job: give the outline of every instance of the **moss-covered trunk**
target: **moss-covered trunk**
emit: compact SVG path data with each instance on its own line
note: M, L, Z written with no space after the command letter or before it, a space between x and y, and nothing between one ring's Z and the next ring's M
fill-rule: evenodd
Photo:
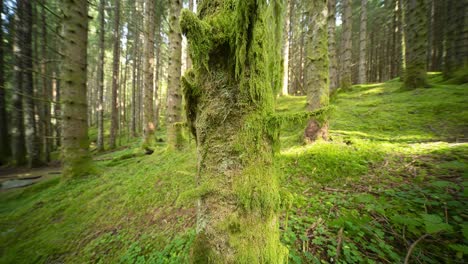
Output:
M306 35L306 51L308 55L305 61L305 87L307 98L307 110L312 111L317 110L328 105L329 101L329 69L328 46L328 30L327 17L328 9L326 0L313 0L308 5L308 14L311 22ZM312 142L320 138L328 140L328 123L324 120L318 120L312 117L309 121L304 133L305 141Z
M404 0L404 6L403 6L405 25L405 56L406 66L404 80L404 88L409 89L419 88L428 86L426 74L427 44L427 5L425 0Z
M281 205L278 179L273 164L274 146L278 139L277 128L269 119L274 111L274 95L281 87L281 13L282 1L264 1L249 0L219 1L200 1L198 11L199 17L184 9L181 20L182 29L189 41L189 49L193 62L194 70L188 72L183 80L187 114L190 127L197 140L198 158L198 191L201 197L198 204L197 235L194 245L192 258L194 263L283 263L287 261L287 249L279 242L279 222L277 213Z
M63 39L62 48L63 60L60 80L62 81L61 89L62 119L62 149L63 171L65 179L82 175L88 173L90 158L88 150L89 144L88 136L87 113L86 87L87 79L87 42L88 16L87 9L88 5L87 0L62 1L63 21Z
M182 52L182 38L180 30L179 21L180 12L182 5L181 0L170 0L170 10L169 53L168 84L167 109L167 141L169 149L180 149L183 143L182 136L182 129L181 125L182 117L182 97L180 84Z

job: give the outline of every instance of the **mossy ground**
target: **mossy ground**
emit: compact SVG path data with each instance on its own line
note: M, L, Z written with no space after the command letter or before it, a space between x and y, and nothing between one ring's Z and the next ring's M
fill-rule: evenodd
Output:
M461 262L467 254L468 216L467 188L468 144L462 142L466 141L468 125L468 85L450 85L441 83L442 77L436 73L428 76L432 87L407 91L401 89L401 83L395 80L382 84L354 86L352 90L337 95L332 101L333 111L330 123L331 142L302 145L303 124L297 123L282 128L281 151L275 156L277 169L283 172L282 185L285 191L292 194L292 208L281 216L282 242L289 247L290 263L326 263L336 259L337 247L341 248L338 263L397 263L403 261L411 244L424 234L430 234L415 247L410 260L428 263ZM165 151L166 147L162 142L158 144L153 154L146 156L132 155L140 150L140 142L130 141L126 148L94 156L98 175L62 184L58 177L30 187L0 193L0 263L62 262L71 263L186 263L190 257L189 249L195 237L195 185L196 161L194 145L179 153ZM287 114L305 111L305 97L283 97L278 100L277 111ZM156 136L164 139L163 129Z

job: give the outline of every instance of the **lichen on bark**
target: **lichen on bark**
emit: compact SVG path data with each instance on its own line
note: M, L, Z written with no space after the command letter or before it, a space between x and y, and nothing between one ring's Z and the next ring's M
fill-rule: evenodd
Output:
M198 155L198 177L197 181L200 186L210 186L210 191L202 192L198 205L197 230L198 234L193 246L192 257L194 263L283 263L287 261L287 249L279 242L279 222L277 214L283 204L277 174L272 163L275 146L278 140L278 126L269 121L274 112L275 94L281 87L281 53L282 15L283 1L233 0L217 0L213 1L200 1L198 8L198 16L185 9L182 13L180 22L182 31L188 38L190 55L193 62L193 70L186 73L183 79L184 95L186 102L186 110L189 126L196 139Z

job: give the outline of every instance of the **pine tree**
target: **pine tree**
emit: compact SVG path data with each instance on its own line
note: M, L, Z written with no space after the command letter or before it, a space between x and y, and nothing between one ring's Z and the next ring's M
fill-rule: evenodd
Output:
M342 17L343 21L342 28L343 26L342 41L342 63L340 75L340 87L343 89L348 89L352 86L351 71L351 48L352 42L351 38L352 30L352 13L351 0L343 0L343 12Z
M305 62L305 83L307 99L307 110L312 111L317 110L328 105L329 101L329 69L328 46L328 9L326 0L314 0L308 3L308 14L310 21L306 36L307 40L306 50L308 55ZM314 118L309 121L304 133L305 141L312 142L320 138L328 140L328 123L324 120L317 120Z
M405 57L406 65L404 81L404 87L407 89L419 88L428 86L426 75L427 43L427 28L426 24L427 18L427 6L425 0L404 0L404 5L403 7L405 23Z
M367 82L367 77L366 58L367 48L366 50L367 38L367 0L361 0L361 11L360 30L359 53L359 63L358 82L359 84L363 84Z
M178 23L182 4L180 0L170 0L170 17L169 42L170 46L169 55L170 59L168 73L168 85L167 108L167 141L169 149L181 149L183 142L182 133L180 123L182 120L182 98L180 85L181 69L181 46L182 38L179 25Z
M72 1L63 1L61 6L63 14L63 35L62 52L63 56L61 76L62 83L61 87L62 121L62 154L64 179L81 176L90 172L90 156L88 151L89 145L88 137L86 92L87 76L87 56L88 4L88 0L76 0Z
M338 76L337 61L335 32L336 22L336 0L328 0L328 48L329 64L330 92L335 91L338 87Z
M97 107L97 118L98 128L97 147L98 151L104 151L104 66L105 44L105 0L100 0L99 5L99 49L97 71L97 82L98 80L97 89L98 98Z
M115 10L114 15L114 26L113 55L113 65L112 82L111 105L111 123L109 145L110 150L116 148L116 139L118 131L118 116L119 112L118 103L119 72L120 64L120 9L120 0L115 0L114 5Z
M0 19L0 147L1 145L0 152L0 165L5 164L10 156L10 151L9 133L7 115L6 108L5 77L5 73L4 64L5 66L4 57L4 51L5 47L3 37L3 19ZM0 16L3 12L3 0L0 0Z

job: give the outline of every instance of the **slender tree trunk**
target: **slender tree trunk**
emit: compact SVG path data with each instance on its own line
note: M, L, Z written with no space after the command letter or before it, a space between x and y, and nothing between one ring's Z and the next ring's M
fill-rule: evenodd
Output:
M114 33L113 56L113 67L112 84L111 107L111 124L110 133L109 148L113 150L116 146L116 139L118 132L118 116L119 112L118 105L118 96L119 78L120 56L120 0L115 0L114 27Z
M44 0L42 1L43 7L41 11L42 29L42 54L43 58L42 67L42 81L43 91L42 98L44 99L43 106L43 115L44 131L43 136L44 136L42 144L44 151L44 158L46 162L50 162L50 154L52 147L52 143L51 138L52 134L51 127L51 106L49 101L52 97L51 81L48 78L49 74L49 70L47 62L48 55L47 50L48 44L46 11L45 9L46 1Z
M361 9L360 32L360 40L359 49L360 47L359 56L359 69L358 78L359 78L358 82L359 84L363 84L367 82L366 63L366 56L367 48L366 50L367 34L367 0L361 0Z
M278 140L275 127L268 124L268 117L274 113L274 94L281 89L281 35L282 29L280 1L243 0L241 5L219 11L225 6L221 0L218 5L209 5L210 1L201 1L199 10L200 18L186 10L182 14L181 25L192 47L204 47L193 59L195 71L184 76L184 88L189 124L197 140L198 162L198 184L202 194L198 205L197 236L193 244L192 259L193 263L287 263L288 251L280 242L278 211L281 201L278 181L273 164L273 144ZM227 20L229 24L209 23L230 15L237 19ZM217 32L225 38L217 38L209 32ZM231 28L235 28L233 37L228 37Z
M24 80L22 71L24 67L22 58L23 48L21 43L23 43L22 24L21 18L23 10L23 6L19 5L15 15L14 24L14 47L13 49L15 62L14 69L15 80L14 91L12 95L12 104L13 108L12 113L12 138L13 142L12 147L12 152L16 165L23 165L27 163L26 156L25 134L24 127L23 104L23 94Z
M178 23L181 7L181 0L170 0L170 24L169 41L170 45L169 56L170 59L168 73L168 90L167 113L166 111L167 119L167 141L169 149L180 149L183 144L182 132L180 123L182 119L181 113L182 109L182 98L180 86L181 68L181 47L182 37L180 31L179 23Z
M290 13L289 15L291 0L287 0L287 5L285 11L285 21L283 31L283 46L282 50L283 60L283 77L281 95L288 95L288 89L289 83L288 85L289 77L289 52L290 54L289 48L290 50L289 43L289 35L288 33L290 25Z
M159 83L160 85L160 78L161 56L161 36L160 38L161 30L161 17L159 14L156 18L157 22L156 24L157 26L156 39L155 37L156 43L156 51L155 58L156 56L155 76L154 80L155 78L154 105L154 124L156 129L160 128L159 127L159 114L161 105L159 96L160 94Z
M295 54L296 54L295 50L297 49L295 29L297 18L295 10L296 10L296 0L289 0L289 16L288 18L290 22L289 25L289 41L288 72L288 93L296 96L296 91L297 91L296 87L295 76L296 68L297 64L295 58L296 58Z
M9 133L7 115L6 108L7 110L6 101L5 84L4 55L4 51L5 47L3 37L3 30L0 30L0 147L1 145L0 152L0 165L5 164L8 160L11 154L11 151L9 139ZM3 11L3 0L0 0L0 11ZM0 19L0 29L4 28L3 27L3 19Z
M97 85L98 99L97 106L98 117L97 121L98 125L97 150L102 152L104 149L104 70L105 36L105 0L100 0L99 7L99 47L98 62L97 79L98 83Z
M133 47L133 57L132 55L133 60L132 65L133 65L132 78L132 103L131 101L132 109L131 130L132 137L136 137L137 132L136 129L137 118L136 113L137 106L136 105L136 100L137 96L136 92L137 92L136 88L137 82L137 65L138 67L137 59L138 51L137 53L138 47L138 39L139 39L136 35Z
M336 0L329 0L328 3L328 45L329 67L329 73L330 85L329 89L331 93L338 88L338 77L337 64L335 31L336 25Z
M30 0L19 0L17 5L20 5L22 10L20 15L22 15L21 22L21 26L22 42L19 44L23 46L21 55L22 59L23 91L27 96L24 97L24 102L23 106L25 127L26 147L28 155L28 167L34 167L41 164L40 157L40 148L39 139L37 135L36 122L36 115L34 97L33 68L32 55L33 57L32 48L32 6Z
M350 88L352 84L351 79L351 48L352 42L351 38L352 28L352 11L351 0L343 0L342 5L343 3L343 12L342 17L343 21L342 28L343 26L342 39L342 68L340 76L340 87L345 90Z
M311 22L306 34L307 42L306 50L308 55L305 62L305 83L307 99L307 110L312 111L317 110L328 105L329 101L329 69L328 46L328 9L326 1L316 0L308 3L308 13ZM322 121L312 118L308 123L304 133L305 141L310 143L321 138L327 141L328 137L328 122Z
M407 89L419 88L428 86L426 75L427 29L426 23L427 17L427 6L424 0L404 0L405 25L406 50L405 54L406 60L406 66L404 83L404 87Z
M90 173L90 162L88 133L86 109L87 109L86 95L87 71L87 58L88 4L87 0L75 0L73 1L63 1L61 5L64 17L62 22L63 26L63 37L62 50L63 58L61 75L62 85L61 102L63 106L62 113L62 154L64 179L81 176Z
M150 148L154 143L154 135L155 127L154 123L153 100L154 78L154 69L155 65L154 60L154 50L155 16L155 1L150 0L146 0L145 18L144 63L144 136L143 148Z

